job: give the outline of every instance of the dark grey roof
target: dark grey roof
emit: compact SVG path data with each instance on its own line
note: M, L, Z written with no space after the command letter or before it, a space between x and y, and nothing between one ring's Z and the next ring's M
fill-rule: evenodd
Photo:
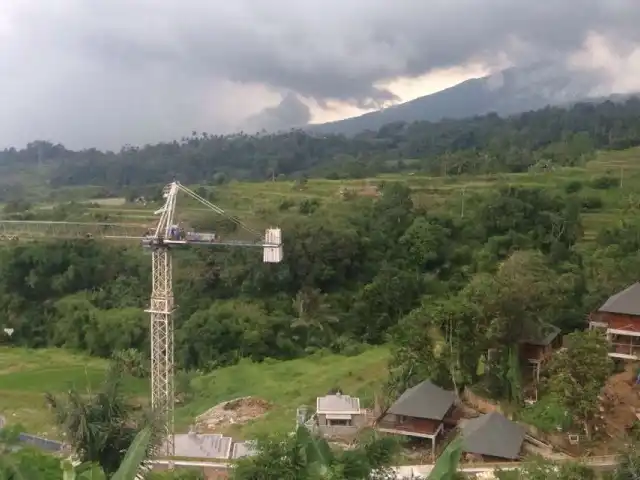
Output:
M445 390L433 384L431 381L427 380L405 391L393 405L389 408L388 413L405 416L425 419L442 420L453 404L455 400L455 392Z
M602 312L623 314L632 315L640 315L640 283L635 283L622 291L612 296L602 305L598 311Z
M557 338L561 331L558 327L547 323L530 323L525 326L521 339L521 343L526 343L531 345L548 346Z
M463 441L463 451L469 453L497 457L507 459L518 459L522 445L525 436L525 432L524 428L516 423L509 420L498 412L494 412L469 420L461 426Z

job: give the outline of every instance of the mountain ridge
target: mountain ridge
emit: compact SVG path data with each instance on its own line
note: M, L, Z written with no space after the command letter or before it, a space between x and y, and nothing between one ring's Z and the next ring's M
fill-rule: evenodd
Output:
M628 97L634 94L603 96L594 94L602 79L596 74L589 74L572 71L557 63L541 62L527 67L514 67L484 77L469 79L446 89L377 111L341 120L318 124L308 124L302 128L308 131L319 134L343 134L351 136L367 130L377 130L387 124L399 122L436 121L447 119L461 119L495 112L502 117L552 106L569 105L573 103L587 101L600 101L610 98Z

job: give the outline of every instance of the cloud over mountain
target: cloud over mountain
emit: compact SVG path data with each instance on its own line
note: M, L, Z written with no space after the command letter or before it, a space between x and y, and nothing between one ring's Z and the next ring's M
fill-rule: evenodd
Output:
M491 66L528 63L542 59L553 59L589 71L596 67L609 73L606 88L628 83L626 66L634 64L640 37L640 4L635 0L566 0L557 3L507 0L434 0L429 2L374 0L236 0L232 2L148 0L112 0L106 1L60 0L51 3L33 0L6 0L0 10L0 91L4 99L0 115L0 146L41 137L87 146L151 141L178 136L193 129L224 133L242 124L243 119L279 102L289 91L320 104L334 100L366 108L398 100L393 92L381 85L394 79L419 76L435 69L475 63Z

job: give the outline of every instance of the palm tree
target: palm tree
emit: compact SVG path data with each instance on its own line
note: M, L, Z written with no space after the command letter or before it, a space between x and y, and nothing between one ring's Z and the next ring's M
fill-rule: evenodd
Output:
M93 463L99 465L106 475L110 476L117 471L124 459L126 450L131 446L138 430L143 426L153 423L127 400L123 392L123 368L119 362L114 362L110 368L97 393L87 392L84 396L74 389L69 390L62 400L50 394L46 394L46 401L53 410L57 424L64 430L67 440L73 448L75 457L82 463Z
M296 316L290 325L294 330L298 330L302 332L304 336L304 345L308 348L311 344L322 345L327 345L330 335L330 325L338 323L339 319L333 315L329 306L326 302L326 296L316 289L306 289L298 292L293 302L293 306Z
M112 480L135 480L148 454L150 446L152 445L153 434L151 427L146 427L137 434L133 442L127 451L122 462L118 467L114 474L109 478ZM107 476L103 470L89 461L75 466L72 460L68 459L62 462L63 472L63 480L106 480Z

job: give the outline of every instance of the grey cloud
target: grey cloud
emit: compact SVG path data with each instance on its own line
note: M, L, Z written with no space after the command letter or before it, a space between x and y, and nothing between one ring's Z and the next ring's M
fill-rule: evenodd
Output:
M281 95L290 91L320 103L335 100L365 107L396 101L394 95L379 84L396 78L417 76L433 70L477 61L492 65L505 57L516 65L550 57L562 60L580 48L591 32L599 32L611 41L636 46L640 40L640 5L637 0L565 0L558 2L523 0L235 0L227 2L203 0L59 0L50 3L39 0L5 0L0 15L11 28L0 28L0 89L9 99L0 115L0 129L13 141L23 133L57 135L61 132L83 144L90 133L115 144L128 136L141 142L181 130L224 131L274 101L257 86L262 85ZM247 88L253 92L248 102ZM4 76L12 71L13 79Z
M288 93L278 105L273 107L268 107L256 114L251 116L243 123L243 127L246 131L251 132L264 130L277 131L305 125L311 120L310 108L305 104L293 93Z
M390 100L391 94L374 86L377 81L422 74L434 68L448 67L474 60L490 62L502 52L517 62L524 55L529 61L548 54L563 55L581 46L590 31L595 30L619 38L638 40L640 30L635 26L640 18L640 7L636 0L566 0L557 3L507 0L456 0L421 2L413 0L307 0L303 2L297 0L213 2L190 0L177 3L158 0L152 3L112 0L108 3L84 2L84 15L95 14L82 33L85 50L128 65L139 65L153 62L170 63L200 75L218 75L241 82L258 82L295 91L304 96L359 102L369 99ZM127 12L132 20L119 29L119 12Z

